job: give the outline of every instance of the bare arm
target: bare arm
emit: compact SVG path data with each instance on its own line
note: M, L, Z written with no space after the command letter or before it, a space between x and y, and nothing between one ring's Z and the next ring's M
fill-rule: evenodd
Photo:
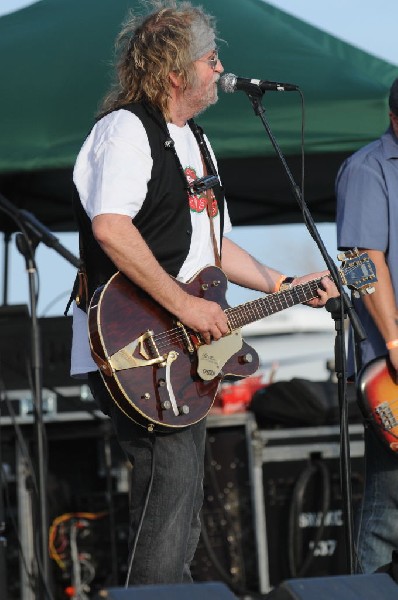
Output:
M92 223L93 232L96 239L102 248L118 269L122 272L132 281L148 293L167 310L176 316L182 323L201 334L206 342L210 342L211 338L218 339L228 332L227 316L217 303L194 297L186 292L165 272L128 216L112 214L103 214L95 217Z
M230 281L247 288L269 293L273 292L276 284L281 277L281 273L264 265L257 260L246 251L228 238L223 237L222 264L222 268Z
M373 294L363 296L362 298L365 306L372 317L385 342L392 340L398 339L398 312L389 269L382 251L366 249L369 257L374 263L378 280ZM389 350L389 355L393 366L398 372L398 348Z
M229 239L224 236L223 240L222 267L228 278L232 282L250 289L255 289L267 293L271 293L275 290L275 286L280 279L281 273L259 262L246 251ZM323 307L329 297L337 296L338 292L335 286L327 276L322 279L322 284L325 289L318 289L319 298L312 300L308 304L313 307ZM293 282L293 285L302 284L313 279L327 275L327 271L323 271L296 278Z

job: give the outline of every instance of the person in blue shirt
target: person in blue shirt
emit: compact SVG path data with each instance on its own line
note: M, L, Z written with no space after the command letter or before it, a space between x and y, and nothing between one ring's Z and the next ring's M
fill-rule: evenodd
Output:
M345 161L339 171L336 181L337 211L337 235L339 248L344 249L356 247L367 252L374 263L378 280L374 294L353 298L354 305L368 338L359 345L359 366L354 363L354 344L350 342L348 352L348 375L353 375L356 367L367 365L373 358L388 355L394 370L398 373L398 312L397 308L398 288L398 77L391 86L389 98L389 128L380 138L359 150ZM391 561L392 552L398 549L398 457L367 427L365 433L365 488L361 508L356 518L357 534L357 572L370 573Z

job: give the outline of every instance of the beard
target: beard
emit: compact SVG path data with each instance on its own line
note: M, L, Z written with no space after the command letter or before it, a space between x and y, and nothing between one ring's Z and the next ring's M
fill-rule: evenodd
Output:
M192 112L193 116L197 116L206 110L210 106L214 104L218 101L218 95L217 82L220 76L218 76L203 90L203 85L197 77L185 92L184 99Z

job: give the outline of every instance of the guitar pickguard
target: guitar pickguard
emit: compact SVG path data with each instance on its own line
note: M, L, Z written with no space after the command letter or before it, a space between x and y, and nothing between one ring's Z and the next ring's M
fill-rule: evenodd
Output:
M209 381L213 379L221 373L222 369L229 359L242 348L243 342L240 329L232 331L229 335L212 342L212 344L200 346L197 351L198 363L197 373L203 381Z

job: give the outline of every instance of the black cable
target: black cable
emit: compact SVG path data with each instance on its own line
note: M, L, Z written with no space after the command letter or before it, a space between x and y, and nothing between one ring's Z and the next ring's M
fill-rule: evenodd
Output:
M288 543L288 551L289 577L305 576L314 559L314 553L320 540L324 532L326 518L330 505L331 491L329 470L325 462L321 460L312 460L308 466L302 471L294 487L289 514ZM309 551L302 561L302 536L299 534L300 530L298 518L303 509L306 492L310 481L320 472L322 483L322 500L321 513L322 517L321 522L316 532L313 542L313 549Z
M139 523L137 529L132 547L129 558L128 567L125 583L125 588L128 587L132 569L132 567L139 538L148 505L153 483L155 468L155 448L156 436L153 434L149 434L152 438L151 472L147 490L146 495L145 501Z

